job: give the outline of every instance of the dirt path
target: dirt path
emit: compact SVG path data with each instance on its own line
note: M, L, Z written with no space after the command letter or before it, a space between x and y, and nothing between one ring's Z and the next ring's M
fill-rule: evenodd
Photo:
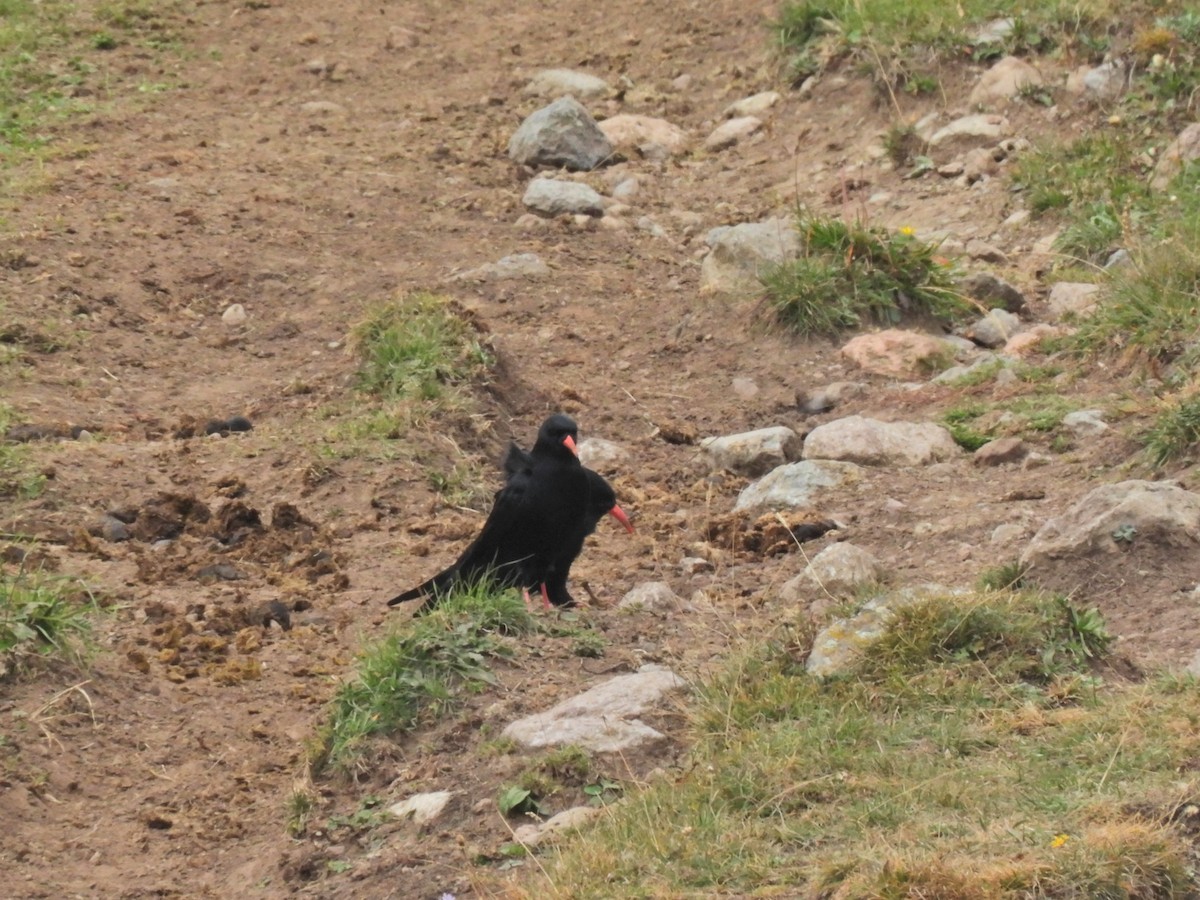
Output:
M85 677L65 672L5 689L0 814L19 825L0 836L7 896L412 897L464 891L487 875L472 862L508 839L491 798L521 761L475 752L504 722L641 661L665 661L690 673L774 614L771 590L804 564L793 555L763 561L718 554L716 572L688 580L677 566L711 514L727 511L740 482L707 479L692 446L665 443L664 425L715 435L781 423L804 429L793 392L849 376L833 344L801 344L758 327L746 305L698 295L698 255L705 229L781 212L792 192L822 204L891 118L862 83L836 78L807 101L789 97L761 140L730 153L624 165L643 180L634 207L666 227L668 238L555 223L540 231L516 229L526 177L503 153L509 135L538 102L520 93L530 74L550 65L588 69L642 99L598 108L662 116L703 137L730 101L773 86L760 14L737 2L587 3L253 3L215 1L177 8L163 18L184 48L165 64L129 45L113 52L112 77L171 87L140 104L101 105L84 123L61 127L76 152L47 166L44 187L7 212L6 258L25 261L0 270L6 312L64 340L65 350L27 354L29 369L3 374L6 399L32 421L84 424L104 439L42 446L54 474L42 499L4 510L9 527L56 539L49 552L64 571L86 576L116 608L103 624L105 652ZM577 568L605 606L641 580L671 580L683 596L707 586L715 599L684 622L593 614L609 645L604 660L580 660L564 640L544 637L502 673L503 689L472 701L462 716L398 746L393 765L354 784L321 785L319 816L350 815L371 796L387 800L454 780L468 797L443 829L414 837L389 827L287 836L287 803L322 708L359 647L389 616L380 600L450 558L479 515L440 507L427 476L463 455L485 473L510 435L528 442L543 414L560 407L577 416L585 433L623 443L632 461L615 483L640 530L632 540L601 530ZM348 455L328 446L330 429L354 416L347 334L367 306L417 287L451 292L478 315L510 371L488 419L453 435L416 434L384 455L375 444ZM997 561L988 537L998 523L1035 524L1074 497L1062 483L1093 471L1091 460L1075 457L1047 469L1009 473L1000 491L957 463L921 473L882 473L836 498L832 513L902 581L967 580ZM893 177L880 222L962 228L1001 221L1011 200L1001 188L964 197L939 184L910 187ZM156 512L183 526L183 537L164 549L147 540L111 545L82 531L106 509L147 506L164 491L177 498ZM462 283L449 276L515 252L537 252L553 270L544 281ZM852 411L920 414L947 395L879 383ZM227 439L174 438L188 423L245 413L256 429ZM259 629L263 603L303 601L291 632ZM225 583L197 576L214 561L234 564L246 578ZM232 329L219 316L232 302L244 305L249 320ZM1045 503L1004 503L1001 496L1025 489ZM267 526L240 535L252 509ZM917 552L913 530L937 523Z

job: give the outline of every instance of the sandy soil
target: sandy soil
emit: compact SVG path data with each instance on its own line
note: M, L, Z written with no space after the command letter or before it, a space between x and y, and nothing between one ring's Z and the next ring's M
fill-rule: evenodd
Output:
M702 140L731 101L782 84L767 54L762 10L733 2L638 2L527 4L208 2L172 6L156 22L183 50L155 53L126 42L101 59L94 114L57 126L64 153L30 176L19 202L5 201L0 293L6 318L23 323L19 364L0 368L4 398L26 422L89 428L97 440L37 443L34 457L51 477L40 499L0 501L7 532L41 537L48 565L85 578L113 610L100 622L101 652L88 670L47 670L0 693L0 855L9 897L427 897L499 890L491 875L510 836L493 797L528 760L485 748L505 722L649 660L694 676L738 639L784 617L775 589L805 565L800 553L763 556L697 545L745 481L706 473L694 443L668 443L666 434L717 435L782 423L803 431L838 414L923 419L961 399L949 388L912 388L853 372L830 341L800 342L761 326L753 303L699 293L699 261L706 229L785 212L797 198L825 211L866 212L875 222L996 240L1013 261L1001 273L1037 295L1044 224L999 232L1018 202L1000 178L970 191L938 178L906 181L880 167L872 149L896 114L885 97L851 72L830 74L805 98L789 92L759 139L719 155L696 152L666 164L633 158L614 168L643 178L634 209L663 225L668 237L555 222L540 231L515 228L528 175L504 155L510 133L540 103L521 89L540 67L582 67L628 89L593 106L598 117L622 111L666 117ZM305 745L358 648L392 617L382 601L452 559L483 513L441 503L429 479L465 462L494 490L499 452L510 436L528 444L546 412L568 410L588 436L620 442L630 455L612 481L639 528L632 538L604 524L575 569L595 600L580 616L606 638L602 659L576 657L570 638L543 634L497 671L502 686L470 699L462 713L398 742L360 782L318 781L314 820L301 838L286 834L288 795L305 784ZM848 525L805 549L848 538L876 553L898 583L972 583L983 569L1015 558L1020 545L992 546L992 529L1013 522L1028 535L1127 457L1130 445L1116 438L1059 452L1042 468L979 472L965 459L920 470L878 470L813 513ZM418 287L449 293L474 313L506 367L474 418L335 454L330 431L357 415L347 334L368 306ZM1183 661L1200 642L1194 622L1137 619L1152 589L1132 583L1104 608L1142 660ZM328 821L448 784L463 792L435 828ZM686 617L619 616L608 608L637 582L665 579L684 597L706 588ZM537 252L553 270L543 281L455 282L456 274L515 252ZM795 390L853 378L871 387L834 414L809 419L795 408ZM86 529L108 510L139 511L136 539L112 544ZM684 750L675 743L649 757L606 762L618 778L672 765ZM255 430L222 438L176 437L211 419L248 415ZM1039 108L1018 106L1010 116L1029 137L1050 127ZM697 551L713 558L714 571L685 577L678 562ZM292 630L262 625L271 600L292 610ZM944 103L900 96L903 116L915 118ZM950 108L973 74L945 73ZM227 327L220 315L233 302L246 307L246 323ZM1074 388L1103 397L1115 388L1098 378ZM612 167L584 179L603 191L613 183ZM678 736L682 716L670 713L658 724ZM242 578L222 581L214 565L232 566Z

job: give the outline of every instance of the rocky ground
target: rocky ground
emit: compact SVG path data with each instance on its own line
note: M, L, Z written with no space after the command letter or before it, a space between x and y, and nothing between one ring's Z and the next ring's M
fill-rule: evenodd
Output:
M1018 559L1040 527L1099 485L1145 475L1126 432L1137 422L1133 388L1102 367L1059 382L1075 409L1099 409L1109 423L1026 433L1013 461L986 467L952 446L923 457L862 460L853 477L816 495L802 517L841 525L798 551L780 535L750 543L728 520L740 491L762 472L715 470L699 439L781 425L801 436L848 416L926 423L965 398L999 403L1030 389L1026 382L939 383L903 358L892 373L826 339L801 341L763 323L755 297L702 289L709 229L787 216L796 205L944 238L970 272L996 274L1023 294L1022 327L1056 317L1047 301L1053 225L1028 216L1005 173L1031 140L1106 125L1106 110L1064 94L1058 106L988 101L1006 120L996 133L947 139L933 149L938 171L907 180L888 163L881 136L898 119L939 128L964 116L985 67L946 70L940 97L890 97L850 70L829 72L801 91L788 88L768 54L762 11L731 2L585 4L320 4L215 1L173 6L151 21L183 49L152 53L133 39L108 52L92 80L94 112L55 126L61 153L30 173L4 211L0 275L6 342L20 353L0 374L18 421L44 429L30 452L49 479L37 500L3 499L5 532L38 537L37 562L88 581L111 611L99 620L100 652L87 670L53 670L5 686L0 705L0 810L10 823L0 838L7 896L406 897L498 893L534 863L500 872L511 831L493 801L531 756L495 743L507 723L652 662L693 680L733 645L819 598L787 585L824 546L847 541L869 552L892 584L972 585L983 570ZM563 628L534 637L460 713L404 739L358 782L307 779L305 746L358 649L398 616L383 600L452 560L485 511L443 502L430 480L472 466L485 499L497 484L496 460L510 437L527 444L552 409L570 411L586 437L614 441L623 453L606 467L637 534L603 523L574 571L576 594L591 601L578 620L602 635L603 656L587 659ZM391 441L349 440L345 427L362 413L347 336L368 307L416 288L455 296L494 346L502 368L471 421L435 421ZM595 172L562 176L600 194L605 215L530 216L522 200L534 172L506 155L522 119L554 98L525 90L539 70L587 70L607 85L584 103L596 119L636 113L675 125L687 143L635 141ZM1099 604L1122 638L1118 648L1143 666L1187 663L1200 644L1191 593L1197 574L1166 544L1112 566L1122 577L1079 597ZM612 777L635 780L682 759L682 713L668 703L646 720L669 739L604 763ZM379 810L414 793L458 791L442 816L425 828L388 820ZM781 95L733 137L707 141L735 102L772 89ZM657 612L614 609L629 589L664 581L681 600ZM302 836L287 834L289 796L311 789L317 805ZM537 254L543 270L478 270L513 254ZM246 416L254 429L204 436L207 421ZM804 402L837 382L851 382L834 405ZM949 350L967 365L984 352L962 341ZM1075 61L1043 69L1056 85Z

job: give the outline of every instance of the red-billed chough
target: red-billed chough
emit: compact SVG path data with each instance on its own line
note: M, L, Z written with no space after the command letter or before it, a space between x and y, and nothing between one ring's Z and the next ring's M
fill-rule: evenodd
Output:
M593 533L603 516L612 514L631 534L634 529L628 517L618 504L614 490L599 473L584 467L588 482L588 498L584 513L569 534L563 536L559 551L552 561L540 585L531 582L522 586L527 590L540 588L547 603L560 607L575 606L575 601L567 589L567 580L571 566L582 550L586 538ZM513 443L505 458L504 467L509 480L531 477L533 463L532 456Z
M387 602L390 607L420 597L427 598L419 611L429 609L450 590L489 577L502 586L524 587L541 584L563 552L565 540L576 533L588 510L589 480L576 454L577 426L573 420L561 413L549 417L540 428L532 451L528 454L529 464L510 474L504 487L496 493L492 509L481 531L454 564L413 589L403 592Z

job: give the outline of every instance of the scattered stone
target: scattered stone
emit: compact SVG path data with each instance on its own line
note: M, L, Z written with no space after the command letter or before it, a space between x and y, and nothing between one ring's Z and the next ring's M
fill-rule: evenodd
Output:
M1031 219L1032 215L1030 211L1026 209L1020 209L1009 215L1001 224L1005 227L1010 229L1019 227L1027 222Z
M972 106L985 106L992 103L1005 102L1016 96L1025 88L1041 86L1045 83L1042 75L1033 65L1017 57L1006 56L995 63L988 71L983 74L971 92L968 102Z
M701 450L707 460L712 471L728 470L752 477L757 477L784 463L799 460L803 442L796 432L786 426L776 426L748 432L720 437L709 437L701 441Z
M508 147L508 156L518 163L531 166L564 167L571 170L592 170L610 158L613 152L612 146L588 111L573 97L568 96L557 100L527 117L511 138Z
M628 457L628 451L622 446L614 442L599 438L588 438L580 443L577 448L580 462L586 466L597 471L610 473L619 468Z
M1200 122L1189 124L1164 151L1155 167L1151 185L1157 190L1163 190L1169 185L1170 181L1182 171L1185 165L1200 158Z
M113 543L128 541L133 537L128 524L122 521L111 514L105 514L87 530L92 535Z
M717 227L707 233L705 240L711 250L702 260L700 282L702 292L735 293L757 287L759 275L768 268L796 258L800 250L799 238L791 219L777 218L760 222Z
M514 830L513 837L516 842L528 848L533 849L546 842L555 840L571 830L579 828L598 816L603 812L602 807L578 806L560 812L544 822L524 824Z
M1076 410L1064 416L1061 424L1079 436L1094 436L1107 431L1109 427L1103 418L1103 411L1098 409Z
M758 385L753 379L744 377L734 377L731 382L731 386L735 395L742 400L748 400L752 399L758 395L759 391Z
M616 200L627 203L633 200L639 192L641 183L637 176L631 175L623 178L614 185L609 194Z
M764 509L788 509L811 506L815 495L822 489L856 482L862 478L862 468L851 463L829 460L808 460L780 466L742 490L734 506L734 512Z
M897 329L890 329L884 331L860 335L852 339L841 348L840 354L861 368L874 374L903 377L935 371L945 367L954 356L954 346L941 338L923 333Z
M1004 346L1003 353L1007 356L1021 356L1038 349L1042 340L1046 338L1057 337L1065 333L1064 329L1045 323L1038 323L1028 330L1013 336Z
M568 95L585 99L590 99L603 96L609 92L609 85L603 79L590 74L569 69L553 68L543 70L535 74L531 80L524 88L524 95L546 97L553 99Z
M1014 314L1002 309L994 309L977 321L967 329L966 336L975 343L988 348L996 348L1004 345L1022 326L1020 318Z
M224 324L231 327L243 324L247 320L248 316L242 304L234 303L224 310L221 317Z
M1056 322L1062 320L1069 315L1084 316L1090 313L1096 306L1100 289L1099 285L1090 283L1057 282L1051 287L1047 301L1048 312L1051 319Z
M928 139L928 143L934 147L948 145L952 143L978 142L998 139L1010 133L1011 126L1008 119L1003 116L994 114L974 114L956 119L932 134Z
M306 114L312 116L325 116L345 113L346 109L341 105L333 101L317 100L303 103L300 107L301 111Z
M778 92L772 91L764 91L731 103L723 112L724 118L740 118L761 116L778 103L782 98Z
M626 593L617 605L617 609L641 609L655 613L671 613L681 611L684 607L684 601L664 582L647 582L638 585Z
M968 256L973 260L1001 264L1008 263L1008 257L1004 252L994 246L976 238L973 238L967 242L965 250Z
M931 381L936 384L946 384L953 385L961 379L972 375L986 369L995 369L997 379L1010 364L1008 360L993 353L988 353L981 356L970 364L953 366L936 375Z
M808 390L800 388L796 389L795 399L797 407L803 412L813 415L831 410L844 400L864 394L867 386L861 382L835 382L820 388Z
M1020 290L997 276L986 272L975 272L958 281L958 289L967 296L991 308L1002 308L1009 312L1019 313L1026 308L1026 299Z
M971 43L976 46L998 43L1002 43L1012 32L1015 26L1014 20L1007 17L990 21L982 26L971 39Z
M1123 63L1118 60L1111 60L1095 67L1083 66L1076 69L1068 76L1065 86L1067 92L1078 96L1085 100L1093 102L1101 102L1114 100L1124 92L1127 82L1127 74Z
M43 440L57 440L64 439L70 435L70 430L67 426L58 424L41 424L28 423L13 426L6 430L4 437L5 441L13 443L25 443Z
M1012 543L1022 537L1025 532L1025 527L1014 523L1003 523L994 528L990 537L990 542L994 545L1000 545Z
M974 452L972 460L975 465L982 466L996 466L1021 462L1029 454L1029 446L1019 438L1010 436L996 439L988 442Z
M852 596L864 586L877 582L881 576L882 570L876 557L867 551L848 542L830 544L814 557L802 573L783 585L780 596L787 602L803 602L803 598L840 598Z
M1111 253L1104 264L1106 270L1124 267L1132 265L1133 260L1128 250L1124 248L1119 248Z
M454 281L469 281L488 282L519 279L535 280L548 276L551 270L536 253L520 253L503 257L499 260L462 273L454 277Z
M598 122L598 126L613 147L626 152L651 145L663 148L669 157L685 152L691 139L686 132L664 119L634 114L619 114Z
M562 701L550 709L510 723L502 734L531 749L572 744L600 753L627 751L647 742L661 740L664 735L642 722L638 717L659 707L668 694L686 688L686 683L666 667L647 663L635 673L614 677L572 698Z
M584 215L597 217L603 215L604 209L603 198L594 190L585 184L548 178L535 178L529 185L522 199L524 205L539 214L549 217L556 217L562 215Z
M804 440L803 455L805 460L821 459L842 461L871 466L902 465L926 465L959 456L962 452L946 428L934 423L885 422L855 415L817 426Z
M387 812L394 817L401 820L410 820L415 823L420 824L434 820L443 812L449 802L456 792L447 790L416 794L387 808Z
M936 171L938 175L944 178L955 178L963 174L965 170L965 164L961 159L957 159L936 167Z
M197 571L195 576L198 581L231 581L242 580L246 577L240 570L229 564L221 563L205 566Z
M420 43L419 35L413 30L400 26L390 26L385 41L384 47L388 50L415 49Z
M714 571L715 567L712 561L701 557L686 556L680 561L680 568L681 574L687 577Z
M716 152L727 149L743 141L759 131L762 126L762 121L754 116L744 116L734 119L730 119L712 131L705 141L705 148L711 152Z

